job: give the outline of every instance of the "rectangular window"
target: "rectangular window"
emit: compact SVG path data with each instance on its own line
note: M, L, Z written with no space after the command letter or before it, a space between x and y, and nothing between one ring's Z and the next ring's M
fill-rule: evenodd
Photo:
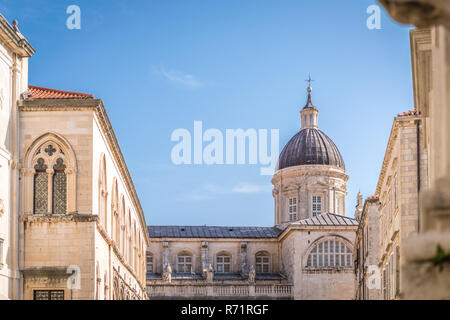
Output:
M34 300L64 300L64 290L34 290Z
M387 205L388 209L388 213L389 221L391 220L392 216L392 207L391 194L391 190L389 190L388 193L388 201Z
M398 183L397 180L397 174L395 174L394 179L394 185L393 189L394 195L394 207L395 209L398 207L397 190L397 186L398 188L397 183Z
M230 256L218 256L216 262L216 268L217 273L230 273L231 271L231 260Z
M321 214L322 210L322 197L320 196L315 195L313 196L312 197L312 215L313 217L318 215Z
M178 272L181 273L190 273L192 269L192 258L193 257L185 255L187 256L178 256Z
M146 257L146 270L147 268L146 272L148 273L152 273L154 272L153 269L153 256L151 254L147 254Z
M293 197L288 199L289 215L289 220L291 221L295 221L297 218L297 198L295 197Z
M265 255L260 255L262 256L256 256L256 273L269 273L270 271L270 257Z

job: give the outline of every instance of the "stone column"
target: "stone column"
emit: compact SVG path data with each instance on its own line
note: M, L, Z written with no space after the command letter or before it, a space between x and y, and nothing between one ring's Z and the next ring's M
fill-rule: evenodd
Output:
M208 268L209 264L209 245L207 241L202 241L201 246L201 254L202 272Z
M169 264L169 243L168 241L164 241L163 244L162 261L162 272L164 272L166 268L167 264Z
M240 247L241 247L240 251L241 259L241 274L245 277L249 276L248 275L248 270L247 251L247 242L241 242Z

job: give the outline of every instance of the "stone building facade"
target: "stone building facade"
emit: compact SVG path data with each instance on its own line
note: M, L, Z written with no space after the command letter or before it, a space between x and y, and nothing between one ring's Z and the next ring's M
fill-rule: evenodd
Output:
M2 96L2 107L0 111L1 159L0 197L3 204L3 212L0 216L0 236L5 254L1 256L3 265L0 280L0 294L6 299L145 299L145 253L148 242L148 233L142 209L124 160L102 101L88 94L50 89L27 85L27 59L35 52L19 32L16 23L13 27L0 15L1 58L0 89Z
M147 253L147 292L150 298L161 299L199 298L206 299L234 298L239 299L352 299L354 295L353 244L358 222L345 216L345 201L347 176L343 159L333 141L318 129L318 109L312 104L311 87L307 89L307 102L301 113L301 129L286 145L280 155L277 168L272 180L275 208L274 215L275 227L224 227L202 226L149 226L150 244Z
M378 300L382 298L381 293L381 280L379 268L379 263L381 255L380 244L380 229L379 200L377 196L368 197L362 206L362 195L358 194L358 200L357 211L354 216L360 222L355 237L354 254L355 260L354 264L355 272L355 300Z
M418 0L409 1L393 0L378 0L397 22L416 25L417 29L410 31L413 86L415 109L399 115L394 122L377 188L376 196L380 197L380 255L379 259L382 299L450 299L450 266L447 261L450 254L450 151L448 138L450 131L449 119L450 113L450 1ZM399 168L395 163L396 151L404 165ZM364 277L364 271L360 268L355 270L357 279ZM358 233L356 247L362 243ZM395 179L395 174L402 176L401 181ZM357 264L361 264L362 260L358 258ZM362 297L357 291L356 296Z
M427 188L428 180L428 156L422 142L423 136L422 117L416 109L400 114L394 119L376 189L375 195L366 200L360 219L360 224L357 232L355 245L356 253L355 269L357 281L356 298L361 299L399 299L402 291L401 270L401 265L405 263L401 250L406 239L420 231L420 214L419 195L422 189ZM378 264L379 270L372 270L369 274L367 267ZM380 281L377 285L368 281Z

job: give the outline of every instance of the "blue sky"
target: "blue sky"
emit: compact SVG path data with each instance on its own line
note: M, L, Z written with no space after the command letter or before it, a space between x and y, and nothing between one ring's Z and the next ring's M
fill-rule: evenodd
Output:
M19 28L37 51L30 61L29 84L64 90L86 92L103 99L142 203L148 224L213 225L273 225L273 205L270 176L260 176L260 165L174 165L171 160L171 150L175 143L170 140L171 133L179 127L193 131L193 120L202 120L204 128L231 129L280 129L280 149L299 129L300 121L298 112L305 102L307 73L313 76L313 102L319 109L319 127L335 142L343 156L348 175L347 215L353 216L356 194L360 189L365 197L374 193L394 115L413 108L409 34L409 27L395 24L382 9L380 30L370 30L366 27L367 7L377 2L361 0L282 1L252 0L179 1L47 0L0 0L0 11L9 21L19 19ZM81 30L68 30L66 8L73 3L81 8Z

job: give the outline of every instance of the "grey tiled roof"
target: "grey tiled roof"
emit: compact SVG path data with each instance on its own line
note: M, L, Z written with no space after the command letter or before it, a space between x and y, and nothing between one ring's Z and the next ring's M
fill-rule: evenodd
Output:
M316 225L323 226L358 226L359 222L355 219L335 214L329 213L325 213L319 215L315 217L299 220L294 224L309 226L309 225L314 226L318 226Z
M149 237L152 238L277 238L283 230L273 227L235 227L213 226L148 226Z

